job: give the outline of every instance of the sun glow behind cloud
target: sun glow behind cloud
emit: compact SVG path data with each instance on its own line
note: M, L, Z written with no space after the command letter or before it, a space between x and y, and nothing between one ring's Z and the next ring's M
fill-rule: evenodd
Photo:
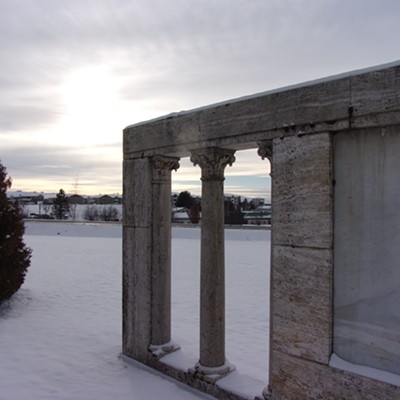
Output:
M86 67L72 72L65 80L60 89L65 105L65 115L61 122L60 127L62 134L57 136L57 141L63 143L82 145L101 144L113 142L121 142L120 109L119 110L120 102L116 94L117 84L104 68L98 67Z
M385 7L377 0L311 2L307 0L298 0L289 7L286 1L217 1L164 0L74 1L0 1L0 55L3 63L0 72L0 127L1 159L14 181L13 188L23 190L57 191L61 187L69 190L78 175L82 194L122 192L122 129L128 125L182 110L187 110L225 100L360 68L392 61L398 57L398 42L385 39L398 36L400 28L398 21L400 1L385 0ZM269 190L268 168L253 151L242 163L239 158L232 167L226 167L225 192L250 195ZM182 167L174 174L173 191L187 190L200 193L200 169L183 160Z

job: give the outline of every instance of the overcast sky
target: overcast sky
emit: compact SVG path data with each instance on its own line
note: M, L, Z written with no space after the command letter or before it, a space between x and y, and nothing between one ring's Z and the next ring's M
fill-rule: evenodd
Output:
M348 71L399 60L400 14L400 0L0 0L0 159L13 179L13 190L57 191L61 188L82 194L121 193L122 130L125 126L169 113L193 108L233 98ZM226 192L266 197L269 192L268 163L260 159L254 151L237 154L237 161L231 168L227 167ZM183 159L181 169L173 174L175 191L186 189L196 194L200 192L199 170Z

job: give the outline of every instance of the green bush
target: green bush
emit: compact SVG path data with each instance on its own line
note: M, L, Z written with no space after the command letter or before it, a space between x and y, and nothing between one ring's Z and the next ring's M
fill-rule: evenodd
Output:
M9 298L20 288L24 281L27 270L30 264L31 250L25 244L23 240L24 228L24 221L19 207L7 198L7 191L11 186L11 180L8 176L5 168L0 162L0 303Z

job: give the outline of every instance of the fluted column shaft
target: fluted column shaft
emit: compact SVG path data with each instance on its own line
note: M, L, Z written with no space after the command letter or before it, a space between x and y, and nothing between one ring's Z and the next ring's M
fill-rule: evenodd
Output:
M224 245L224 194L223 190L224 172L226 165L231 165L235 160L234 151L216 148L192 151L191 162L201 167L202 174L201 227L201 286L200 309L200 365L207 367L218 367L224 365L225 361L225 284Z

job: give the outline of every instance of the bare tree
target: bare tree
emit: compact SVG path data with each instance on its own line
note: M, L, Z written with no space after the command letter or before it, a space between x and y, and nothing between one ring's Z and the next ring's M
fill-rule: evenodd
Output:
M50 204L44 204L42 205L42 209L44 213L44 215L46 215L47 216L50 210L51 206Z
M71 218L75 221L77 219L78 215L78 204L74 203L72 204L70 204L69 214Z
M118 221L119 219L119 213L118 209L114 206L110 205L111 206L103 207L101 212L99 215L99 219L105 221Z
M83 218L86 220L90 221L94 221L98 220L99 216L98 210L96 206L97 205L88 205L85 209L83 214Z

